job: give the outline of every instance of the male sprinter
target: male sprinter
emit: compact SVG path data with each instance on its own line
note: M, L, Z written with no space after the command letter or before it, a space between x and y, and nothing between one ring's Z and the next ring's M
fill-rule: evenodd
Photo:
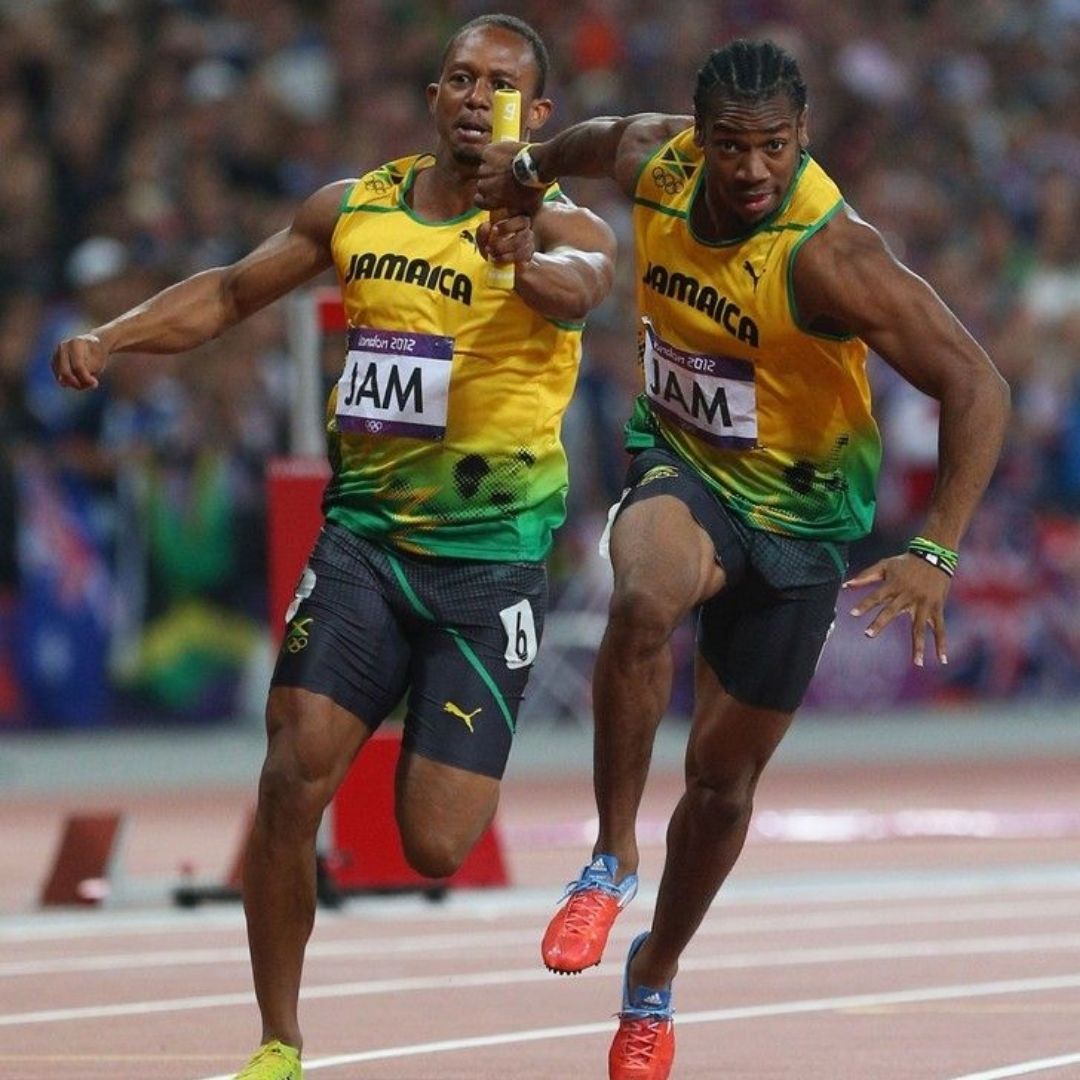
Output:
M297 590L267 705L268 747L244 872L244 901L256 993L262 1018L262 1046L238 1076L244 1080L300 1080L302 1039L297 1013L302 964L315 910L315 838L320 819L355 755L405 693L409 695L395 806L404 849L413 868L436 879L452 874L493 818L522 693L538 648L545 608L545 557L564 514L568 471L559 430L578 372L583 319L612 286L615 243L609 227L549 186L520 213L494 224L473 204L482 149L490 141L494 90L518 88L526 130L539 129L552 109L543 95L549 55L534 29L514 17L488 14L465 24L446 46L439 81L426 90L436 133L436 152L396 160L355 179L327 185L302 204L292 224L235 264L190 277L115 320L57 347L53 368L61 385L94 388L109 356L123 351L177 352L193 348L333 265L339 276L349 329L345 366L327 405L327 433L333 474L324 495L325 524ZM485 256L516 268L512 291L487 284Z
M997 459L1008 414L1008 389L987 357L925 282L896 262L877 232L857 216L808 152L806 89L794 59L769 41L736 41L711 53L698 74L692 118L652 114L587 121L540 145L489 147L479 183L481 205L506 206L556 175L611 177L633 201L643 391L626 429L626 445L634 456L610 537L615 589L595 671L595 783L600 828L592 857L542 940L543 961L555 972L576 972L599 962L611 923L635 892L638 862L635 823L657 725L670 697L672 669L668 639L687 612L698 613L695 701L686 762L686 789L670 821L666 859L651 931L635 938L627 958L620 1026L609 1054L610 1080L666 1080L675 1054L670 988L682 954L744 846L757 779L794 718L832 624L849 543L871 528L880 448L865 369L868 346L941 405L939 475L927 519L905 553L883 560L845 584L877 586L852 612L877 611L866 632L872 638L903 612L911 616L913 662L923 664L928 624L941 662L947 659L943 609L959 543Z

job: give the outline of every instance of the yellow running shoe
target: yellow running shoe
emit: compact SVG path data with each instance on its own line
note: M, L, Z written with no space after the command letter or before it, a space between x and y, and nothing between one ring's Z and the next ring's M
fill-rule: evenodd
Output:
M303 1075L299 1052L295 1049L275 1040L261 1046L242 1070L236 1075L235 1080L303 1080Z

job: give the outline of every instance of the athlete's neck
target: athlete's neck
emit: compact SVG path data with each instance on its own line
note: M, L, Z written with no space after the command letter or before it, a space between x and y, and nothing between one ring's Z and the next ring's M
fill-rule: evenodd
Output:
M461 216L474 208L477 174L476 167L468 166L451 161L442 161L437 156L433 164L417 171L408 200L414 212L424 219L437 222Z
M692 201L690 209L690 218L694 234L701 239L707 242L717 242L722 239L722 233L719 216L715 210L706 185L702 184Z

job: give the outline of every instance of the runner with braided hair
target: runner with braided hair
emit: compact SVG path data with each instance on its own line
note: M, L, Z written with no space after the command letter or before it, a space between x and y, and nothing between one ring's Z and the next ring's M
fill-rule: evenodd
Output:
M865 633L873 639L901 614L910 615L913 662L923 665L928 625L939 662L946 662L944 606L959 543L997 461L1008 415L1008 389L990 360L928 285L894 259L878 232L858 217L808 150L807 91L794 58L769 41L735 41L709 54L697 77L693 117L649 114L584 121L543 144L489 146L480 174L477 197L483 206L514 206L542 184L567 175L612 178L633 202L642 391L625 431L633 458L609 536L615 588L595 670L595 790L600 825L592 856L543 936L542 959L554 972L573 973L599 962L612 924L636 891L639 853L634 829L657 727L668 704L672 683L671 634L687 613L697 618L695 699L686 760L686 789L669 823L667 853L651 929L633 939L627 959L619 1029L609 1053L610 1080L666 1080L675 1054L670 989L684 951L742 850L758 779L794 718L833 622L850 544L871 529L881 449L865 366L870 348L940 405L940 467L926 521L907 549L846 580L844 587L874 586L851 614L874 613Z

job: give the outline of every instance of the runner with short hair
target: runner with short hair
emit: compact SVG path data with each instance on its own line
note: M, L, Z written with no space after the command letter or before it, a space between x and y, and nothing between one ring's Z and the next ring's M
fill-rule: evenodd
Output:
M406 697L402 761L398 768L396 809L405 855L419 873L441 879L455 872L494 816L521 699L541 638L546 600L545 558L564 515L568 468L559 429L576 381L584 319L612 287L615 244L610 228L547 184L518 213L494 224L473 204L482 149L491 139L493 94L499 88L520 90L525 129L540 129L553 107L543 93L549 58L534 29L512 16L490 14L467 23L447 44L438 81L426 89L437 137L435 153L410 156L320 189L300 207L291 225L235 264L188 278L117 319L58 346L52 363L61 385L94 388L111 354L129 351L178 352L193 348L332 266L339 276L349 330L345 367L327 402L327 433L332 473L323 501L326 522L297 588L267 705L268 747L244 870L244 900L256 993L262 1019L262 1046L239 1075L244 1080L302 1080L298 999L304 954L315 913L315 839L319 822L353 759L398 701ZM512 290L487 283L487 256L516 270Z

